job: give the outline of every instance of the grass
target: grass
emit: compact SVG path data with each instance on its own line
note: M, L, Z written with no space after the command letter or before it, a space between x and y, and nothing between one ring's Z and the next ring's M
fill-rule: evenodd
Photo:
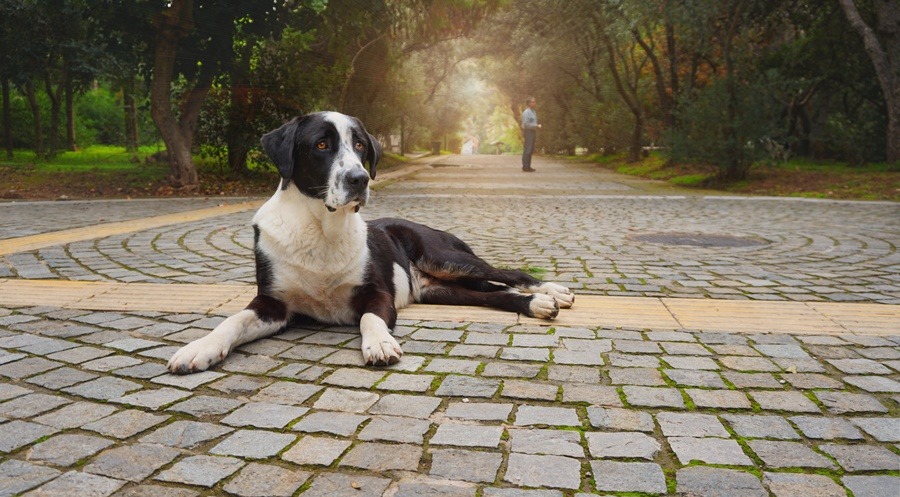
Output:
M131 153L118 146L96 145L76 151L62 152L51 160L37 159L32 150L16 150L12 160L0 155L0 199L58 199L175 196L181 194L246 196L251 195L269 195L277 181L277 171L266 161L259 163L250 162L249 171L242 175L235 174L209 157L194 156L200 182L199 188L193 192L184 192L172 187L168 179L170 172L168 163L147 159L165 148L161 145L141 146L136 153ZM409 158L386 152L378 166L379 173L405 165Z
M672 163L667 157L657 151L638 162L628 163L626 154L581 156L569 158L576 160L587 160L605 168L622 174L663 181L682 187L699 187L740 194L835 199L876 200L900 201L900 171L896 166L880 163L852 166L846 163L831 161L819 161L803 158L794 158L785 163L778 164L762 161L752 164L748 179L729 183L719 182L717 176L718 170L715 166L707 164Z

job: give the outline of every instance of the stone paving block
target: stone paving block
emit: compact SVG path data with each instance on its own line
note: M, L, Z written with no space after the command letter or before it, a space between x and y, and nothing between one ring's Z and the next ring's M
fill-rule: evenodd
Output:
M619 339L612 342L616 351L625 353L640 354L657 354L662 352L657 342L653 342L636 340L625 340Z
M528 399L552 401L556 399L559 388L556 384L548 384L536 383L529 381L506 379L503 383L501 394L504 397L522 399Z
M900 383L892 379L879 376L844 376L843 381L849 384L869 392L886 393L900 393Z
M397 416L378 416L373 418L359 434L357 438L364 441L387 441L405 443L416 443L421 444L423 441L423 436L429 429L431 425L429 421Z
M277 466L262 464L253 462L244 467L237 476L229 481L223 488L228 493L242 497L289 497L313 475L309 472L297 470L289 470Z
M753 462L742 450L737 441L717 438L672 437L668 437L667 441L681 464L686 465L695 460L710 464L742 466L752 466Z
M806 359L812 358L799 345L757 344L752 346L763 355L768 357L777 358Z
M240 407L221 420L221 423L233 426L251 426L259 428L283 428L291 422L309 411L309 409L304 407L299 407L263 402L251 402Z
M665 407L684 408L684 402L680 392L676 389L672 388L658 388L626 385L622 387L624 393L629 404L634 406L649 407Z
M864 438L862 434L851 424L843 418L828 418L808 416L796 416L787 418L797 426L800 431L807 437L812 439L825 440L841 439L860 440Z
M111 351L95 347L81 346L54 353L47 356L49 359L77 364L107 356L114 353Z
M350 441L324 437L310 436L303 436L298 443L282 454L281 459L301 465L311 465L330 466L351 445Z
M238 471L246 463L234 457L197 455L183 459L156 476L155 479L170 482L201 486L209 488Z
M750 473L738 470L697 466L678 469L676 476L676 492L692 495L716 497L767 497L768 493L758 478Z
M313 407L317 409L332 410L346 412L355 412L359 413L364 412L379 400L379 395L375 393L333 388L327 388L315 403Z
M749 438L760 438L783 439L791 440L801 438L797 433L783 417L771 415L751 415L723 414L723 418L730 424L732 428L739 436Z
M698 343L670 342L660 342L659 344L665 350L666 354L673 355L700 356L705 356L712 355L712 353L702 345ZM663 357L665 361L667 358Z
M582 384L563 384L563 402L569 403L574 402L580 402L600 406L611 406L615 407L624 405L623 404L615 387L608 386L588 385Z
M834 467L830 460L814 451L801 443L784 441L752 440L746 442L750 447L769 468L789 468L793 467L804 468L820 468L833 469Z
M100 400L107 400L117 399L128 393L143 388L140 384L130 381L118 378L110 377L102 377L71 387L63 389L65 392L84 397Z
M847 492L827 476L789 473L779 473L765 472L763 479L764 483L776 497L806 497L810 496L823 497L845 497Z
M796 373L782 375L783 378L794 387L801 389L840 389L844 388L840 381L825 375L816 373Z
M304 417L292 426L293 430L309 433L317 433L315 432L329 433L345 437L355 433L360 424L369 419L369 417L355 414L339 412L314 412Z
M896 489L900 487L900 477L894 476L843 476L842 481L847 488L853 493L854 497L882 497L896 495Z
M116 493L113 497L195 497L200 494L196 491L189 489L144 483L138 486L132 486Z
M824 391L816 391L814 395L825 405L829 412L836 414L853 413L883 413L888 412L888 408L871 395L844 392Z
M819 448L836 459L844 469L851 472L884 470L891 471L900 471L900 455L880 446L872 445L853 445L823 444Z
M719 374L715 372L709 371L678 369L666 369L662 371L668 378L676 383L680 386L688 386L710 388L727 388Z
M430 441L430 445L448 445L466 447L477 447L496 448L499 444L503 430L503 426L490 426L470 424L465 424L457 422L446 422L439 425L436 431Z
M517 486L532 487L545 487L571 489L578 489L581 484L580 470L581 466L578 460L561 456L520 454L514 453L509 455L508 465L503 480Z
M0 463L0 496L7 497L18 494L30 489L55 478L61 473L57 470L40 465L32 464L26 461L11 459Z
M162 467L169 463L182 453L177 449L155 444L136 444L114 448L101 453L96 457L84 468L85 472L102 475L113 478L135 482L140 482Z
M580 366L575 366L555 365L548 368L548 380L554 382L576 382L594 384L598 384L601 378L599 369L594 367Z
M654 341L679 342L696 342L696 339L694 335L690 333L675 331L652 331L646 333L647 339Z
M409 395L390 394L384 396L374 405L369 409L369 413L374 414L402 416L426 419L439 407L441 400L433 397Z
M168 370L165 365L153 362L147 362L132 366L116 369L112 372L117 375L143 379L147 379L159 377L159 376L168 374Z
M597 490L601 491L624 492L640 492L654 494L665 494L667 490L665 477L660 466L654 463L601 461L592 461L591 466L595 479Z
M186 413L196 417L210 416L215 415L222 415L232 411L238 407L244 404L244 402L233 398L201 395L198 395L169 407L167 410Z
M488 487L484 489L484 497L563 497L563 493L557 490L541 489L498 488L492 487ZM577 497L585 497L584 494L576 494Z
M510 428L508 432L510 436L510 450L514 452L530 454L558 455L575 457L579 458L584 457L584 450L581 444L581 435L577 432L565 430Z
M891 370L879 363L870 359L859 358L857 359L826 359L827 362L842 372L851 375L858 375L875 374L877 375L890 374Z
M434 477L472 482L493 483L503 459L502 453L485 452L457 449L436 449L431 451L432 462L429 474Z
M483 421L507 421L514 405L510 403L500 403L450 402L445 413L446 417L470 420Z
M35 392L33 390L15 385L7 383L0 383L0 401L4 401L29 394L33 394Z
M356 368L342 368L334 371L329 375L323 379L323 383L336 386L355 388L363 388L367 389L372 387L387 374L382 371L375 371L363 370Z
M751 372L779 372L781 368L768 359L761 357L727 356L721 356L717 358L721 364L730 369L738 371Z
M101 358L84 363L81 364L80 367L94 371L102 372L106 372L142 364L142 360L132 357L120 355L114 355Z
M658 358L654 356L644 355L622 354L611 353L609 356L610 365L615 367L626 368L640 368L655 369L659 367L660 363Z
M793 391L752 391L748 393L752 399L758 403L761 409L768 411L783 411L807 413L820 413L819 407L802 393Z
M237 430L209 450L209 454L233 456L252 459L261 459L273 456L295 441L295 435L276 433L263 430L247 430Z
M28 460L52 464L58 466L71 466L80 460L93 455L113 444L110 440L96 436L76 434L58 434L36 445L29 450Z
M208 383L226 375L213 371L204 371L187 375L181 375L167 374L153 378L151 381L154 383L172 386L184 389L192 390L204 384Z
M303 497L381 497L391 483L391 479L356 474L348 475L337 473L324 473L316 476L310 488L303 493Z
M17 420L0 424L0 452L4 453L8 453L33 442L39 439L53 434L60 431L51 427L25 421Z
M652 461L660 449L660 445L656 440L645 434L632 432L586 432L585 436L591 456L597 458L631 458L644 459Z
M500 346L484 345L459 344L452 347L449 352L449 356L462 357L479 357L492 358L496 356L500 349Z
M503 346L510 345L510 335L503 333L494 333L472 332L471 326L464 342L468 344L485 345L492 345Z
M609 368L608 373L611 379L612 384L617 385L665 386L666 384L660 373L657 369L641 368Z
M432 383L435 377L431 375L397 373L393 373L375 387L380 390L416 392L423 393L429 390Z
M118 439L125 439L166 421L171 416L146 413L138 410L131 409L127 409L82 426L83 429L92 431Z
M412 479L410 480L401 480L396 487L397 491L394 497L417 497L424 495L439 497L475 497L476 489L473 485L465 485L458 482L430 481L419 479Z
M685 392L690 396L696 407L701 408L730 409L750 409L751 405L745 394L739 391L727 390L686 389L685 389Z
M547 362L550 358L550 353L548 349L538 348L514 347L504 347L501 352L500 358L506 360L532 361Z
M543 366L538 364L518 363L492 362L486 365L481 375L487 377L503 377L526 378L534 378L542 370Z
M355 446L344 456L338 465L365 469L378 472L393 470L417 471L422 454L422 446L406 444L389 444L366 442Z
M737 344L722 344L718 345L710 345L710 347L716 354L726 356L760 356L760 354L753 348L747 345Z
M860 417L849 419L852 423L880 442L900 442L900 418L895 417L885 418L865 418Z
M738 389L754 388L775 389L783 389L783 385L770 373L742 373L731 371L724 372L724 377Z
M234 431L232 428L211 423L179 420L158 429L140 439L140 443L159 444L174 447L190 449Z
M30 492L28 496L53 497L62 497L76 495L81 495L95 497L105 497L111 495L126 483L123 481L77 471L70 471Z
M615 408L593 407L587 407L587 414L592 427L613 431L629 431L652 432L654 428L653 420L649 413L638 410L634 410Z
M515 425L520 426L546 425L551 426L580 426L581 424L577 416L575 409L567 408L521 405L516 412Z
M448 375L442 381L435 394L439 396L458 397L471 397L490 398L496 393L500 385L499 381L495 380L465 376L453 375Z
M5 376L14 379L21 379L42 373L64 366L62 362L52 361L39 357L28 357L26 358L0 365L0 376Z
M39 393L35 393L22 396L0 403L0 415L12 418L29 418L54 409L62 405L70 404L71 401L61 397Z
M287 405L299 405L303 403L308 399L323 389L318 386L286 381L278 381L263 388L255 395L250 399L255 402L268 403Z
M667 437L679 436L680 437L713 437L728 438L731 436L721 423L715 416L707 414L681 413L671 412L660 412L656 417L658 423L663 434Z
M263 374L283 364L283 361L278 360L266 355L255 354L249 355L231 354L220 364L219 368L225 371L249 374Z
M228 394L238 394L244 396L252 394L258 390L272 383L271 379L259 377L253 377L242 375L231 375L208 384L207 386L218 391Z
M191 396L190 392L173 388L166 387L158 389L146 389L120 397L121 398L110 399L110 401L129 405L149 408L155 410Z
M812 359L773 358L773 361L784 370L789 372L810 373L824 373L827 371L822 364L816 360Z

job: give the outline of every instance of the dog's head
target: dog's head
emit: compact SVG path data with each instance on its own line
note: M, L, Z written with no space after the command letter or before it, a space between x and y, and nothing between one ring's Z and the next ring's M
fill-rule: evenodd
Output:
M292 183L306 196L322 200L330 212L352 203L358 208L368 200L370 176L374 180L377 164L381 155L381 147L378 141L369 134L357 118L334 112L319 112L295 118L286 124L264 135L261 140L262 147L277 167L282 178L282 188L288 188ZM369 166L368 172L363 166L366 162Z

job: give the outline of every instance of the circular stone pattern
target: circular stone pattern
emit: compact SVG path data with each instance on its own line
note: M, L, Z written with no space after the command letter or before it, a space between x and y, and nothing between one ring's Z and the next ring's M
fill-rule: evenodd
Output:
M627 236L632 240L667 245L683 245L705 247L751 247L768 245L771 242L757 238L747 238L724 235L670 232L668 233L656 233Z

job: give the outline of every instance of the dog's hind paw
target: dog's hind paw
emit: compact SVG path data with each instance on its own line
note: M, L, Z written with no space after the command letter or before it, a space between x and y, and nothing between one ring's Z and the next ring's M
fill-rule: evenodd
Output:
M188 374L203 371L224 359L229 352L228 348L216 340L205 337L194 341L183 347L176 352L168 362L167 367L170 372L177 374Z
M529 310L531 317L547 319L554 319L559 314L560 305L554 297L543 293L534 293L529 304Z
M575 298L574 293L567 287L560 284L549 282L545 282L540 285L531 289L533 293L539 293L548 295L554 298L558 303L560 308L572 308Z

